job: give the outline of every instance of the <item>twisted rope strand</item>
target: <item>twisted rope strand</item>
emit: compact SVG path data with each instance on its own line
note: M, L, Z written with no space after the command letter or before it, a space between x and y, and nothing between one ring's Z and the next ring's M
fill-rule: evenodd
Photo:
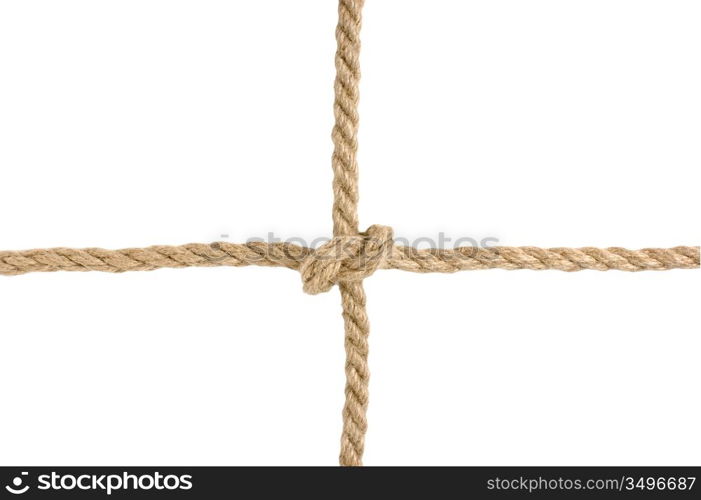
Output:
M649 248L634 250L616 247L604 248L585 247L581 248L498 247L488 248L462 247L454 249L417 249L413 247L393 246L386 258L375 268L394 269L418 273L451 273L464 270L504 269L509 270L556 270L570 272L585 270L607 271L612 270L633 272L654 270L693 269L700 267L700 246L681 246L670 248ZM96 248L77 249L65 248L40 249L19 251L0 251L0 274L9 276L38 272L75 271L98 271L116 273L131 271L148 271L163 268L269 266L298 270L308 258L317 255L314 249L287 243L267 243L259 242L240 244L222 242L211 244L188 244L180 246L157 246L111 250ZM353 262L349 265L356 274L362 271L364 263ZM356 259L355 255L342 255L341 259Z
M557 270L571 272L586 270L606 271L610 270L629 271L691 269L699 267L699 247L681 246L667 249L651 248L632 250L617 247L603 248L586 247L582 248L496 247L488 248L462 247L454 249L432 249L418 250L412 247L395 246L382 268L424 273L434 272L449 273L464 270L499 269L512 270L526 269L535 270Z
M358 176L358 167L356 158L358 125L359 123L358 110L360 70L359 58L360 46L361 10L365 0L339 0L338 23L336 29L337 49L335 57L336 75L334 85L334 111L335 123L332 130L332 139L334 146L332 158L334 200L332 214L334 225L334 235L355 235L358 231L358 218L357 214L358 194L357 180Z
M335 95L334 106L335 123L332 132L334 148L332 158L334 202L332 212L334 226L333 233L335 237L358 235L358 190L357 137L359 120L358 113L360 69L359 59L360 47L361 12L365 0L339 0L338 21L336 31L337 49L335 59L336 74L334 86ZM365 309L366 297L361 280L339 282L345 329L346 373L345 400L339 464L345 466L361 466L367 425L366 414L368 402L369 371L367 362L368 350L369 323Z
M230 266L235 267L253 265L283 267L297 270L305 257L312 253L312 249L285 243L271 244L255 242L244 244L218 243L210 244L188 244L180 246L154 246L143 248L132 248L117 250L108 250L97 248L76 249L64 248L41 249L21 251L0 251L0 275L17 275L36 272L73 271L99 271L115 273L130 271L148 271L163 268L208 267Z

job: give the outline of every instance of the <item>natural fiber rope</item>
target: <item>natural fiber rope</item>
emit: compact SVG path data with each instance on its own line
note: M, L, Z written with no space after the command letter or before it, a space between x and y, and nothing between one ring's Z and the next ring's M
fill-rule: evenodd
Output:
M328 282L347 281L369 276L376 269L393 269L421 273L449 273L466 270L502 269L509 270L556 270L570 272L585 270L607 271L612 270L635 272L640 271L700 268L700 248L687 246L633 250L615 247L607 248L568 248L500 247L486 248L462 247L455 249L416 249L412 247L392 246L387 255L377 263L365 264L352 254L355 245L345 243L345 254L333 262L333 272L307 264L303 276L305 282L310 281L310 273L317 268L322 274L323 288L328 290ZM158 246L112 250L93 248L80 249L60 248L17 251L0 251L0 275L18 275L37 272L74 271L98 271L116 273L131 271L148 271L162 268L266 266L300 270L310 257L315 258L325 245L317 250L292 244L255 242L246 244L235 244L223 242L211 244L190 244L179 246ZM345 239L332 239L333 245L344 249ZM313 294L315 289L305 285L308 292ZM327 254L324 259L337 259Z
M332 158L334 202L332 213L334 224L333 237L355 237L358 233L358 167L356 158L357 146L360 67L359 61L362 0L339 0L338 21L336 31L337 49L335 57L336 76L334 86L335 95L334 106L335 124L332 131L334 149ZM345 400L339 462L343 466L361 466L367 425L368 387L369 382L368 351L369 322L366 311L366 298L361 275L359 279L339 282L345 330L346 373ZM314 292L322 288L308 285L314 281L307 280L304 287Z
M341 465L361 465L367 422L369 372L367 363L369 324L365 308L366 301L362 280L380 269L396 269L422 273L435 272L448 273L461 270L504 269L558 270L570 272L587 269L633 271L699 268L700 248L684 246L664 249L652 248L633 250L621 248L559 248L513 247L438 249L419 250L411 247L394 246L391 227L373 225L364 233L358 233L358 168L356 160L358 121L360 31L363 0L340 0L336 37L337 41L333 139L334 149L332 160L334 201L333 210L334 238L316 250L291 244L254 242L245 244L220 243L123 249L119 250L58 248L0 252L0 275L17 275L35 272L70 271L101 271L105 272L146 271L164 268L239 266L251 265L285 267L300 271L305 292L313 294L325 292L338 283L341 294L345 327L346 383L340 458Z

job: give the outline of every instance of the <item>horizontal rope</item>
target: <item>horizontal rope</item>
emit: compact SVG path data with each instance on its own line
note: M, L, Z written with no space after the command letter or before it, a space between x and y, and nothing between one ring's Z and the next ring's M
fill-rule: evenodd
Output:
M557 270L571 272L583 270L605 271L610 270L631 271L685 269L699 268L699 247L681 246L670 248L650 248L635 250L615 247L605 248L586 247L582 248L497 247L489 248L462 247L455 249L420 249L394 245L379 268L424 273L450 273L462 270L503 269ZM59 248L18 251L0 251L0 275L18 275L35 272L76 271L98 271L116 273L131 271L148 271L163 268L242 266L252 265L282 267L298 270L306 258L316 253L313 249L292 244L255 242L240 244L221 242L210 244L189 244L178 246L156 246L115 250L92 248L79 249Z

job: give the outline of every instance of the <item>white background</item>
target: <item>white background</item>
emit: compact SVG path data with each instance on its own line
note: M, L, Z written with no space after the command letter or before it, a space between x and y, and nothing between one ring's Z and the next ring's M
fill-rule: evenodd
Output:
M365 10L360 144L362 225L391 224L399 237L497 237L503 245L662 247L699 244L698 170L701 165L701 5L694 0L482 1L368 0ZM332 90L336 1L196 1L1 0L0 15L0 249L61 246L110 248L215 241L225 233L233 243L269 233L309 239L330 234ZM340 431L344 357L339 294L303 295L298 274L281 268L177 269L115 275L96 273L39 274L0 279L0 375L3 405L0 415L0 464L132 465L336 464ZM543 465L701 465L699 271L631 273L492 271L442 275L382 271L366 281L372 327L370 424L365 460L366 464Z

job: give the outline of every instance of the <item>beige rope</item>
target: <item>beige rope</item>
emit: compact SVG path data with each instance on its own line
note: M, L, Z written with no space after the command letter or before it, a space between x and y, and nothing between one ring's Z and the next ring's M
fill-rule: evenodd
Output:
M336 76L334 86L335 95L334 106L335 124L332 131L334 149L332 157L334 202L332 213L334 224L333 233L335 237L358 236L358 169L356 157L357 146L360 67L359 62L362 0L339 0L338 21L336 31L337 49L335 57ZM342 466L361 466L367 425L368 387L369 382L368 351L369 321L365 310L366 298L360 273L357 280L339 281L345 330L346 373L345 400L339 461ZM311 272L304 273L305 289L314 293L322 290L330 282L332 272L340 273L340 267L326 268L327 273L314 280L314 271L325 266L315 266L313 261L302 270Z
M412 247L392 246L387 256L382 253L383 241L364 244L365 251L358 250L358 236L335 238L317 250L292 244L259 242L244 244L221 243L174 246L158 246L112 250L93 248L80 249L60 248L17 251L0 251L0 275L18 275L37 272L76 271L98 271L116 273L131 271L148 271L160 268L268 266L302 270L303 282L308 293L316 293L330 289L329 284L368 277L377 269L393 269L421 273L449 273L466 270L502 269L509 270L556 270L570 272L585 270L609 271L614 270L634 272L639 271L700 268L700 248L688 246L634 250L615 247L607 248L568 248L500 247L486 248L462 247L455 249L416 249ZM340 249L341 254L337 257L327 251L328 247ZM309 258L322 259L321 263L308 262ZM317 279L320 285L306 284ZM375 251L381 254L377 257L373 256Z
M284 267L298 269L302 259L311 253L310 249L288 244L270 244L254 242L247 244L216 243L211 245L203 244L190 244L179 246L155 246L144 248L133 248L118 250L106 250L98 248L75 249L65 248L42 249L23 251L0 251L0 275L17 275L34 272L73 271L99 271L116 273L128 271L147 271L162 268L205 267L232 266L236 267L252 265Z
M254 265L284 267L300 271L305 292L313 294L325 292L338 283L341 295L345 328L346 382L340 457L340 465L361 465L367 422L369 372L367 363L369 324L365 308L366 301L362 280L380 269L397 269L422 273L435 272L448 273L461 270L498 269L560 270L570 272L587 269L633 271L699 268L699 247L650 248L639 250L619 248L559 248L513 247L438 249L419 250L411 247L394 246L391 227L373 225L364 233L358 233L358 168L356 160L358 121L360 31L363 0L340 0L336 37L337 41L333 139L334 149L332 160L334 201L333 208L334 238L316 250L291 244L254 242L245 244L218 243L107 250L96 248L77 249L61 248L0 252L0 275L17 275L34 272L71 271L101 271L105 272L146 271L164 268L239 266Z
M337 237L310 254L302 263L300 267L305 292L315 294L328 291L337 283L347 283L360 281L364 278L373 274L386 260L390 253L392 246L392 229L385 226L371 226L366 233L357 236Z

